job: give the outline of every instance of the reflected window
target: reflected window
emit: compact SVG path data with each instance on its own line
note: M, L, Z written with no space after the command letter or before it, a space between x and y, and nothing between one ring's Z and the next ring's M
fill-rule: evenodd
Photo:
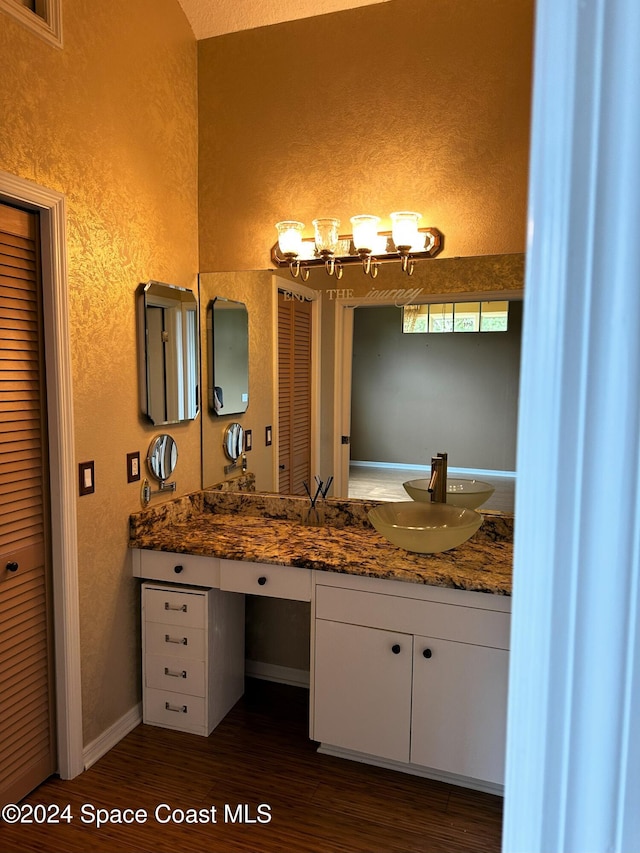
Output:
M480 331L490 331L494 332L503 331L507 331L508 323L508 310L509 304L505 301L494 301L490 302L481 302L481 314Z
M481 314L480 303L476 302L468 302L464 303L456 303L454 307L454 311L453 332L476 332L480 330L481 325L480 318Z
M403 332L408 333L426 333L428 330L429 306L426 304L422 305L410 305L404 306L402 310L403 328Z
M454 329L454 307L453 303L434 303L429 305L429 314L428 333L439 333L452 332Z
M437 303L404 306L402 314L403 333L453 333L476 332L505 332L508 328L508 301L493 301L479 302Z

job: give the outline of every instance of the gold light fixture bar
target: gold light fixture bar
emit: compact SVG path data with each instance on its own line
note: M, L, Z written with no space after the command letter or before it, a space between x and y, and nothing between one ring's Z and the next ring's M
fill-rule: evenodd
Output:
M408 251L405 247L397 248L393 240L392 231L378 232L378 244L371 251L370 260L375 263L401 262L405 271L413 268L413 262L434 257L442 251L444 244L444 235L435 227L417 228L420 239L420 245L412 245ZM308 269L326 266L326 253L320 253L316 248L316 241L313 236L301 240L298 246L298 253L295 257L296 268L307 273L303 280L308 279ZM363 264L362 252L356 249L352 235L340 235L333 258L336 266L344 266L350 264ZM271 249L271 261L277 267L291 267L292 257L283 253L277 241ZM406 267L409 260L410 267Z

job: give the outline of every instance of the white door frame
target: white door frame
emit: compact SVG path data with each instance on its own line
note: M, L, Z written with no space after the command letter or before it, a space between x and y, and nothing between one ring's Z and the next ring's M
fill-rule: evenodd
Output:
M342 436L350 436L353 345L354 309L359 306L388 307L401 307L399 303L387 299L378 301L369 297L344 298L335 299L335 326L334 389L333 466L334 476L333 493L335 497L348 497L350 453L350 444L342 444ZM426 304L462 301L523 300L523 290L506 290L460 293L429 294L411 299L411 304Z
M40 214L48 431L51 492L59 497L51 503L51 528L55 657L55 682L58 771L63 780L73 778L84 770L80 659L76 491L74 460L73 400L72 391L65 225L65 200L63 195L24 179L0 171L0 200L19 205Z
M503 851L636 851L640 849L640 393L640 343L636 325L640 310L640 168L640 6L636 0L537 0L528 213L528 238L518 438L514 571Z
M321 360L321 320L322 292L308 287L292 279L288 280L276 274L272 274L272 281L273 381L272 442L273 446L272 463L273 492L278 492L279 472L279 451L278 360L278 290L287 292L312 303L311 324L311 431L310 435L311 447L311 476L320 471L320 397L321 387L320 382Z

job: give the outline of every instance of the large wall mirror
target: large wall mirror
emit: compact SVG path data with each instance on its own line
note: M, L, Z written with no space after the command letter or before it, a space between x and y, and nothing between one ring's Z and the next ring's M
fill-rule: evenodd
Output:
M223 416L240 414L246 412L249 402L248 312L244 303L223 298L217 297L209 301L207 308L207 386L209 410L214 415Z
M191 290L155 281L150 281L140 286L138 297L139 350L140 402L142 412L155 425L172 424L195 419L199 410L199 360L198 305L195 295Z
M307 285L318 291L318 348L313 350L314 365L318 364L318 391L314 419L318 462L312 470L323 478L334 475L333 495L374 498L404 500L403 475L390 470L403 464L428 466L432 454L449 450L451 468L514 472L516 420L519 374L520 321L524 274L524 255L509 255L435 259L418 264L411 279L389 263L374 282L356 266L346 269L339 291L322 270L313 272ZM277 290L289 292L289 271L257 270L200 274L200 303L206 306L219 293L242 300L253 317L260 318L252 327L250 371L253 398L242 425L253 432L253 450L248 456L249 470L255 473L257 490L277 491L280 438L277 361ZM422 318L428 302L434 328L437 302L441 315L452 302L466 325L472 312L468 301L478 294L487 302L510 300L507 331L440 334L402 333L403 305L417 305ZM205 487L222 479L226 460L220 452L220 431L214 418L202 419L202 482ZM387 468L400 490L394 498L368 481L361 485L351 480L368 480L369 466L357 462L371 462ZM203 369L209 384L209 363L205 359ZM266 429L272 444L262 442ZM409 405L413 406L411 417L405 416ZM342 443L341 436L350 436L349 443Z

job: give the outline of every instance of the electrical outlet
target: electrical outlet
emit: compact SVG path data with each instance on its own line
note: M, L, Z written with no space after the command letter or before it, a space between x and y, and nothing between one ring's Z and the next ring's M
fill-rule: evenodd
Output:
M140 452L127 453L127 482L130 483L139 481L141 477L140 466Z
M79 463L79 492L80 496L91 494L95 492L95 476L94 461Z

